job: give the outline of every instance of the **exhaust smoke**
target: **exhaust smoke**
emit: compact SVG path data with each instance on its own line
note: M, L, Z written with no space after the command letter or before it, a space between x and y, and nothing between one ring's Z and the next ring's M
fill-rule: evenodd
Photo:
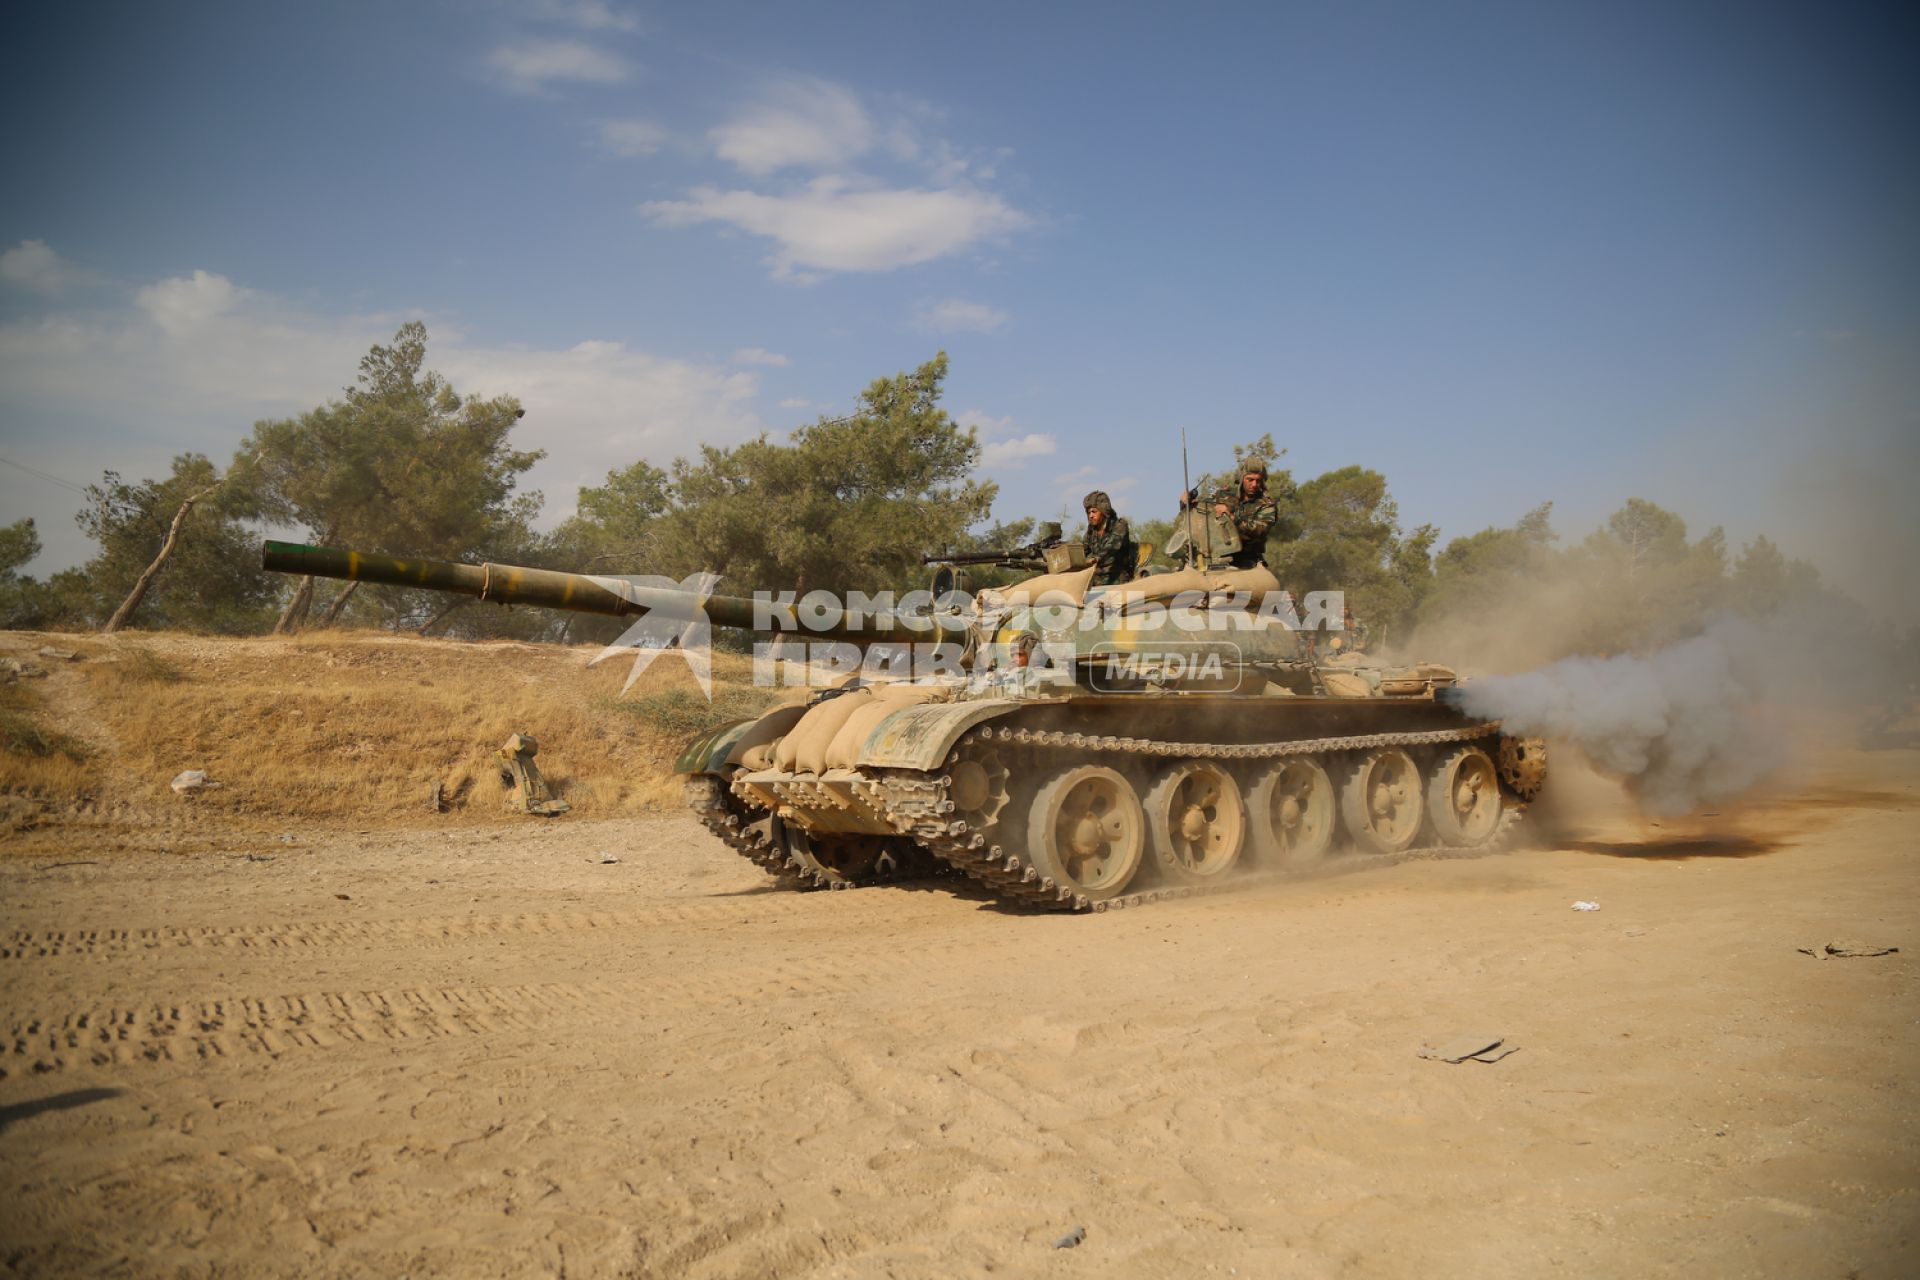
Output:
M1622 779L1643 810L1659 815L1678 815L1747 790L1788 759L1782 737L1768 732L1757 712L1779 665L1757 627L1740 619L1722 618L1702 634L1646 656L1565 659L1530 673L1476 678L1457 687L1453 699L1472 716L1502 720L1507 734L1565 740L1584 752L1596 768Z

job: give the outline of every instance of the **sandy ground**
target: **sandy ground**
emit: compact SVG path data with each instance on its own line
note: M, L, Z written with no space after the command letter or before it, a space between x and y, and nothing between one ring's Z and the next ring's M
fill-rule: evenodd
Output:
M1920 753L1851 754L1773 801L1684 827L1648 828L1612 809L1550 829L1554 846L1476 861L1422 864L1085 918L1016 915L949 885L803 895L779 891L686 818L559 823L491 831L250 835L169 852L42 838L0 856L0 1264L22 1275L1080 1276L1920 1275L1916 842ZM1421 1060L1421 1043L1464 1031L1504 1036L1520 1051L1492 1065ZM1879 958L1816 959L1796 951L1841 938L1901 947Z

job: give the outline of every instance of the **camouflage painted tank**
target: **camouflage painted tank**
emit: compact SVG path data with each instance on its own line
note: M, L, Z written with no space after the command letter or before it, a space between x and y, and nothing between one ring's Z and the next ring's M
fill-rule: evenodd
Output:
M794 604L651 590L623 580L494 565L453 565L269 542L267 569L451 591L487 599L627 617L660 611L760 633L852 642L868 655L861 668L796 703L702 733L677 757L690 805L717 837L771 873L803 887L848 887L954 868L1011 903L1066 910L1104 909L1344 861L1357 865L1484 852L1495 847L1545 781L1544 747L1465 716L1449 696L1456 675L1442 666L1383 662L1300 626L1291 602L1265 567L1238 571L1196 567L1096 590L1069 543L1046 549L1050 573L1009 588L943 596L937 605L814 627Z

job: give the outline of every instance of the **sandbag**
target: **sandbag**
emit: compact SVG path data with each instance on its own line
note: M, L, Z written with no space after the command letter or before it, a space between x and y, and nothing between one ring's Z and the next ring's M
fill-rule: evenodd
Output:
M997 591L1006 604L1016 606L1059 604L1078 606L1083 602L1095 572L1095 566L1069 573L1042 575Z
M775 753L774 761L776 769L793 773L818 772L822 766L827 747L850 715L861 706L872 701L869 690L861 689L828 699L811 708L781 742Z
M1373 691L1368 681L1362 676L1353 672L1335 672L1322 669L1319 674L1322 683L1330 696L1341 697L1367 697L1372 696Z
M863 704L848 717L829 745L824 760L826 769L852 769L857 766L859 750L875 727L889 716L912 705L932 700L935 694L941 691L931 686L897 684L877 686L874 697Z
M1267 594L1280 591L1280 584L1276 576L1264 565L1257 565L1253 568L1240 570L1211 571L1206 574L1209 589L1216 592L1247 593L1254 604L1261 602Z
M1135 580L1123 585L1104 588L1103 601L1117 604L1124 610L1147 604L1163 602L1184 593L1203 593L1210 590L1209 576L1196 570L1183 570L1172 573L1159 574Z

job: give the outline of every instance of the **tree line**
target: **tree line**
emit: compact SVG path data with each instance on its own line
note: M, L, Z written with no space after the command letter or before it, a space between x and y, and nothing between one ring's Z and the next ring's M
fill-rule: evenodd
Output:
M81 630L115 623L240 635L324 625L577 641L607 638L611 620L482 606L433 593L289 580L259 570L262 530L287 531L321 544L456 561L493 561L593 573L720 574L731 589L905 589L925 584L920 552L1016 545L1032 538L1032 517L988 525L998 487L975 476L980 444L941 407L946 355L868 385L852 414L676 459L667 469L640 460L579 491L575 513L547 532L534 529L543 495L518 486L543 452L514 448L511 437L523 413L515 397L464 397L426 365L427 329L415 321L361 360L357 381L337 398L295 418L258 422L223 468L196 452L175 458L168 476L131 483L110 470L89 487L77 521L98 549L87 564L37 580L20 572L41 548L30 519L0 528L0 627ZM1562 545L1545 503L1509 527L1492 527L1439 546L1433 525L1404 528L1384 474L1355 465L1296 480L1269 435L1237 450L1276 459L1268 481L1282 516L1268 537L1267 562L1291 591L1344 589L1357 616L1391 646L1438 645L1442 659L1467 660L1504 637L1514 661L1635 649L1692 634L1712 615L1834 603L1815 569L1760 537L1735 551L1718 528L1692 538L1681 516L1634 498L1583 540ZM1170 521L1135 519L1135 536L1164 547Z

